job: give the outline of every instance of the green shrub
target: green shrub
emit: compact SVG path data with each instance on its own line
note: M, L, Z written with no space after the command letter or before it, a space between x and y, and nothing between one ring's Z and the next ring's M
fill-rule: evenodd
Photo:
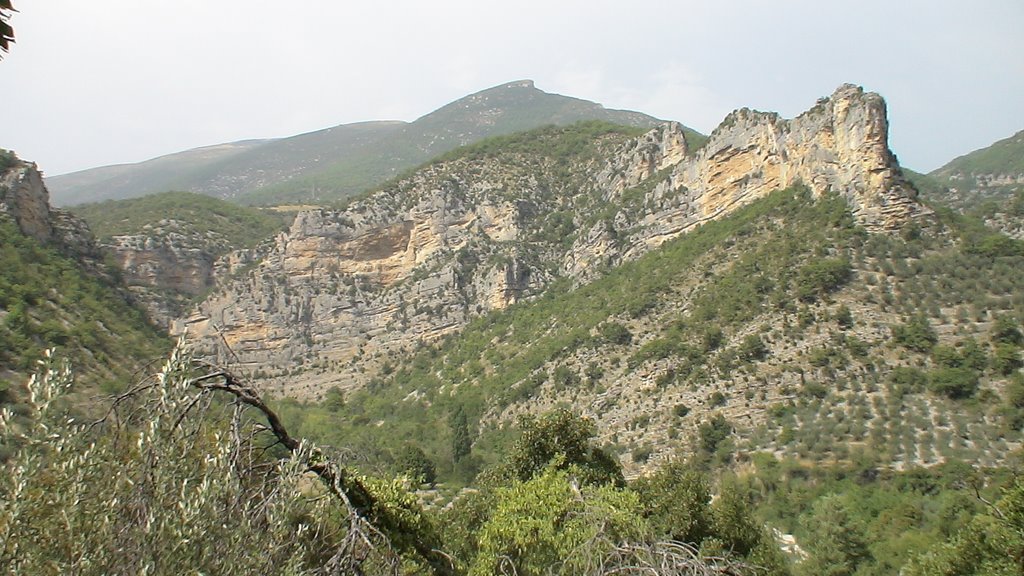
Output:
M620 323L616 322L606 322L600 328L600 335L603 340L608 343L618 345L628 345L632 340L632 334L627 327Z
M978 388L978 373L967 368L938 368L929 373L928 389L933 393L953 399L962 399L972 396Z
M723 415L716 413L713 417L701 424L698 429L699 441L699 448L703 451L709 454L713 454L721 447L725 445L726 440L728 440L733 431L733 427Z
M895 342L911 350L924 353L930 352L933 346L937 343L938 339L937 334L928 321L923 315L917 315L901 325L896 326L892 328L892 334Z
M396 467L400 473L406 474L414 481L421 484L423 483L432 484L436 481L436 468L434 464L427 456L423 449L413 444L407 443L399 452L395 457Z
M828 293L836 290L847 282L852 276L852 266L847 258L824 258L810 262L799 269L797 276L797 294L800 299L806 301L812 301Z

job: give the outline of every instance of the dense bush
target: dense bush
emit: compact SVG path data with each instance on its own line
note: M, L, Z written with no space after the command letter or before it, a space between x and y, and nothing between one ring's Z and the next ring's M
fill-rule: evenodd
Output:
M33 419L16 424L7 410L0 419L0 442L17 447L0 480L0 567L11 574L195 574L306 574L365 572L397 574L397 567L404 562L409 569L430 570L429 550L434 547L433 529L415 501L395 482L358 479L332 463L318 450L289 436L271 412L247 416L240 408L243 404L266 408L254 391L228 375L195 372L187 356L175 352L160 373L121 395L103 421L87 426L71 419L59 407L61 398L71 384L71 372L53 365L29 383ZM241 401L237 410L211 396L215 390L233 391ZM268 442L258 430L272 430L277 440ZM255 427L251 417L267 420L270 426ZM308 474L327 480L318 487Z
M844 258L823 258L810 262L802 267L797 274L797 293L800 300L810 301L837 289L847 282L852 276L852 269L849 260Z
M954 367L942 367L934 370L929 374L928 389L934 393L953 399L962 399L972 396L977 391L979 374L970 368Z
M937 334L928 321L923 315L917 315L912 318L903 324L892 327L893 338L896 343L916 352L928 353L938 341Z

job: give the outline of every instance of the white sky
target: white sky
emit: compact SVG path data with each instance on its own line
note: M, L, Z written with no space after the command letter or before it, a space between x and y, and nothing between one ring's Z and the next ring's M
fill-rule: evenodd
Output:
M149 158L194 147L249 138L282 137L349 122L389 119L412 120L466 94L518 79L533 79L540 89L677 120L708 134L731 109L746 106L793 117L846 81L883 94L889 105L892 147L905 166L927 172L953 158L1024 129L1024 3L1020 0L858 0L852 3L823 0L728 1L488 0L295 0L289 1L235 0L14 0L16 45L0 64L0 147L13 149L51 174Z

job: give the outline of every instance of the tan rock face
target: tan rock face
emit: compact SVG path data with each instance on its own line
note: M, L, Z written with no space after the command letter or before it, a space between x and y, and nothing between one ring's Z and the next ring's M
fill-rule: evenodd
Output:
M125 272L125 279L128 284L156 287L190 295L200 295L212 286L213 257L203 249L190 246L188 241L183 238L165 237L161 238L142 235L117 236L105 245L109 249L119 266Z
M731 113L701 149L693 153L679 124L669 123L612 148L602 148L602 156L566 166L542 155L515 153L496 158L464 159L434 165L341 211L318 209L301 213L287 233L245 274L225 283L199 307L187 324L199 346L222 362L235 361L276 378L279 392L313 397L325 386L359 387L395 354L460 329L473 317L539 294L558 275L583 283L624 260L633 259L700 224L779 189L801 183L817 195L831 193L846 197L857 220L870 231L892 230L925 213L888 149L885 105L880 97L847 84L792 121L745 109Z
M53 227L49 203L49 194L45 187L40 173L34 164L22 163L0 175L0 213L6 213L11 217L25 235L30 236L41 242L49 242L53 237Z
M326 374L317 382L345 387L360 383L391 353L411 348L417 341L431 341L460 328L474 315L505 307L544 286L546 273L527 263L537 257L519 256L523 215L539 211L532 197L541 195L525 169L519 174L487 164L475 167L475 175L437 167L340 211L317 209L299 214L289 231L279 237L273 249L243 276L234 278L207 299L192 318L178 323L178 329L186 328L221 362L235 361L271 376L284 374L298 365ZM285 393L304 395L307 379L288 379L277 377Z
M34 163L19 161L6 170L0 170L0 214L9 217L24 234L78 258L86 269L97 275L105 275L102 258L94 237L84 222L71 214L51 207L49 203L49 194L40 172Z

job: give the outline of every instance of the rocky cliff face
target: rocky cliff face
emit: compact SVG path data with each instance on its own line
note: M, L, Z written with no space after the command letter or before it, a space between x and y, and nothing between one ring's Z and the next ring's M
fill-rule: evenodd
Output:
M114 236L102 242L101 246L122 271L125 284L157 325L168 328L189 311L197 298L211 291L219 278L225 278L240 267L250 265L260 251L248 249L231 251L227 237L216 231L199 231L186 223L171 219L165 219L148 226L139 234Z
M301 214L260 262L213 293L179 329L187 326L202 348L222 362L237 361L277 383L282 393L315 396L325 385L360 386L389 365L388 356L460 329L475 316L539 294L559 276L579 283L774 190L796 184L808 186L815 195L838 194L847 199L858 222L872 232L894 230L925 213L887 146L887 124L883 99L846 84L809 111L792 120L744 109L731 113L701 149L693 152L680 125L669 123L633 139L602 137L592 153L567 157L517 148L506 153L473 155L435 164L343 210L316 210Z
M286 393L302 395L327 382L344 386L365 382L366 376L387 363L387 355L410 349L419 341L432 341L464 326L474 315L507 306L542 290L553 276L542 263L552 258L543 245L524 245L539 214L554 207L556 200L543 179L554 167L550 162L513 167L496 162L462 160L428 169L343 211L317 210L300 213L287 233L280 235L265 257L251 268L241 270L200 306L196 315L178 325L196 335L221 362L238 361L282 384ZM298 365L308 372L300 379L285 378Z
M888 127L885 104L881 97L851 85L843 85L829 98L820 100L814 108L792 120L782 120L776 114L742 110L732 113L714 133L695 161L676 172L676 184L685 187L699 200L701 218L712 217L733 205L763 196L773 190L799 183L809 186L815 194L836 193L846 198L857 220L871 231L896 229L921 210L914 200L915 191L902 176L895 159L887 147Z
M55 246L63 252L81 260L84 266L93 272L101 272L103 268L101 264L102 257L94 237L84 222L69 213L50 207L49 194L36 164L18 160L10 153L0 151L4 154L6 169L0 168L0 215L5 215L13 221L23 233L43 243Z

